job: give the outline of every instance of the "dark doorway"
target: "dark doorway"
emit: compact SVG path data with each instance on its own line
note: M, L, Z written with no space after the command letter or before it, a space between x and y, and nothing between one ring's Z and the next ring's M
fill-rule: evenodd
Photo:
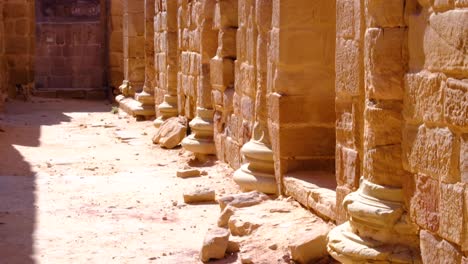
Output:
M104 59L105 53L105 26L101 17L103 7L100 0L36 0L36 48L35 71L36 89L65 89L69 90L76 89L102 89L104 85L105 71Z

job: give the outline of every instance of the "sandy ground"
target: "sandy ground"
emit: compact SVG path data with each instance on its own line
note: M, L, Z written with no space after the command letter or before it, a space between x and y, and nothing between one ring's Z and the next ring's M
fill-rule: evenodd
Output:
M104 102L93 102L35 98L33 102L8 102L5 114L0 115L0 263L199 263L198 253L207 229L216 223L219 213L218 204L185 205L182 196L184 190L200 186L209 186L215 189L217 196L238 191L231 179L232 170L216 160L203 164L191 163L189 154L180 149L166 150L152 144L151 137L155 131L151 121L137 122L133 119L110 112L112 106ZM182 179L176 177L176 170L188 164L206 171L207 175L198 178ZM211 263L238 263L239 259L235 254L227 259Z

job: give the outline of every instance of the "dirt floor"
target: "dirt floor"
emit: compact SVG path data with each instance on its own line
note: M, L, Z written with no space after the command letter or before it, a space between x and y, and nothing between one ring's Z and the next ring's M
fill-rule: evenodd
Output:
M151 138L155 131L151 121L138 122L131 118L111 113L112 105L104 102L94 102L36 98L31 102L11 102L6 105L6 113L0 116L0 263L167 263L199 263L199 250L208 227L216 223L220 210L218 204L184 205L182 195L185 190L200 186L209 186L215 189L217 196L239 192L231 179L232 170L222 163L214 160L204 164L191 163L189 154L180 149L166 150L152 144ZM176 170L189 164L206 171L207 175L198 178L182 179L176 177ZM214 263L239 263L237 254Z

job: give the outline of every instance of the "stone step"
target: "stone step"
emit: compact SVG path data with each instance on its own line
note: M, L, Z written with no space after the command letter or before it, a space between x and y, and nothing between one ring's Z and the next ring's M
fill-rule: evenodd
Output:
M304 206L313 211L321 217L327 219L336 219L335 215L336 213L336 181L335 176L333 173L318 171L298 171L294 172L288 172L284 178L284 186L286 195L288 195L292 197Z

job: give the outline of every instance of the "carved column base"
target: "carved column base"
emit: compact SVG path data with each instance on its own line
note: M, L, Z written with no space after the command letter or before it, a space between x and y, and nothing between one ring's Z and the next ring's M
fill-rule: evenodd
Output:
M156 119L154 121L154 127L159 128L164 121L169 118L178 116L177 100L177 96L166 95L164 96L164 100L159 106L158 104L158 109L160 113L160 116Z
M421 263L418 247L419 242L417 226L410 222L404 209L402 189L386 187L372 183L366 180L361 179L360 187L357 191L346 196L343 202L344 207L349 216L349 221L344 224L337 227L330 232L328 236L328 243L327 248L332 257L343 263Z
M274 171L273 153L271 149L260 141L251 140L242 147L241 152L247 162L247 163L241 166L234 174L233 178L243 191L249 191L256 190L264 193L273 194L277 194L277 188Z
M154 96L150 94L145 91L146 90L144 87L144 90L142 92L135 94L135 99L144 105L154 105Z
M201 157L204 155L209 155L216 154L216 150L215 145L213 139L213 118L214 110L210 109L201 108L197 108L197 115L189 124L192 131L192 134L185 138L184 139L181 144L183 148L194 153L197 157Z

